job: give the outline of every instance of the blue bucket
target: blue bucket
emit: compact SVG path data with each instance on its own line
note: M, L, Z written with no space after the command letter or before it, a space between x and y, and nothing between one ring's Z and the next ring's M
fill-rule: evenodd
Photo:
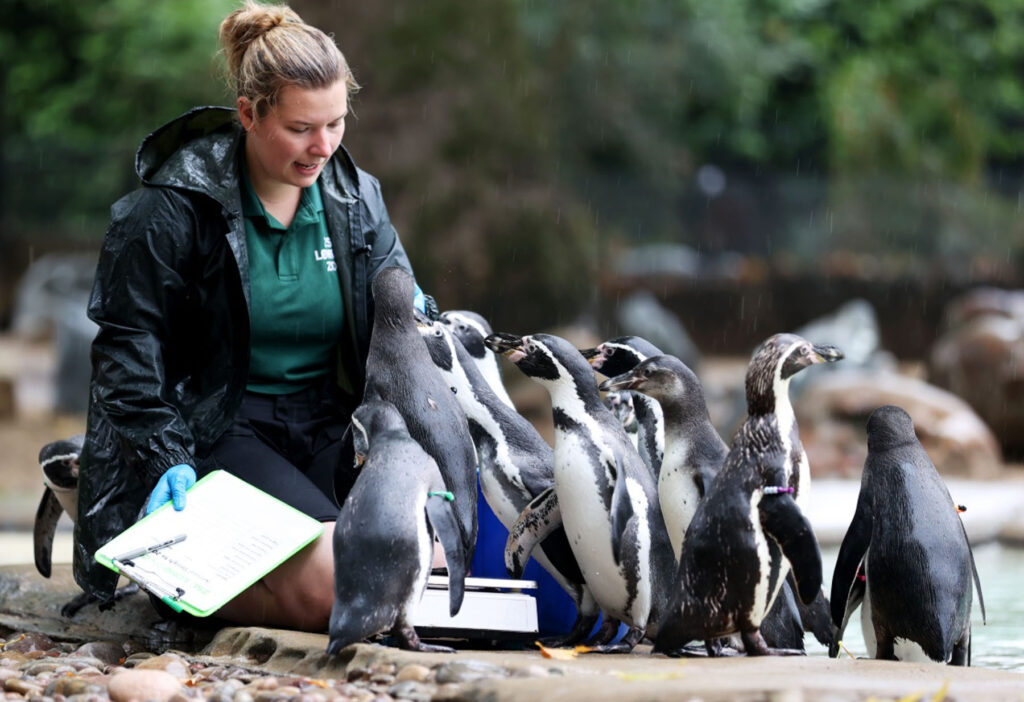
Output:
M575 604L553 577L531 557L524 570L523 579L537 581L537 590L527 592L536 596L539 634L543 637L568 633L575 621L577 613ZM476 548L469 573L474 577L508 578L504 563L504 552L508 531L489 507L478 486L478 530ZM616 638L620 638L628 629L622 624Z

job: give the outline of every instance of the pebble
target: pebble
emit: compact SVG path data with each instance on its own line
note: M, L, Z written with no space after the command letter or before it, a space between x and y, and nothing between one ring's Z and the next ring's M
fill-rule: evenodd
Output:
M165 702L180 691L181 683L174 675L161 670L137 670L131 669L113 676L108 684L108 691L110 698L114 702L128 702L132 700L152 700L158 702Z
M507 677L507 671L502 667L476 660L466 660L442 664L437 670L436 679L439 684L471 682L486 678Z
M154 700L161 702L391 702L395 701L424 702L462 699L462 684L493 677L542 677L561 672L538 665L514 671L480 661L466 660L434 665L379 663L349 669L336 680L287 675L274 675L234 665L221 665L193 658L187 651L154 651L143 650L137 642L94 641L80 646L55 642L42 634L14 633L0 639L0 702L129 702L133 700Z
M399 670L395 677L396 681L401 682L406 681L425 682L429 680L431 676L431 672L430 668L419 664L407 664Z

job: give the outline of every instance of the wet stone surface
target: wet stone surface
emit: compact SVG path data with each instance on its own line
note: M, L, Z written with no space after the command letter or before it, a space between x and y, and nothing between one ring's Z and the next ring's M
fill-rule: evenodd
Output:
M179 651L141 651L138 641L96 641L79 644L56 641L43 634L30 632L0 632L0 699L45 702L130 702L134 700L156 700L160 702L187 702L194 699L221 702L325 702L329 700L367 702L394 700L428 701L459 698L460 683L513 677L512 670L480 661L464 660L430 666L417 663L379 663L365 667L353 666L336 679L273 674L234 664L211 664L201 656ZM546 668L536 666L535 677L549 675ZM515 670L515 678L524 676L524 670Z

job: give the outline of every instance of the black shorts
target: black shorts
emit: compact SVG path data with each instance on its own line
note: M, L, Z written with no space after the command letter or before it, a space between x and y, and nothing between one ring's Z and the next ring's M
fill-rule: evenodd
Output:
M246 392L232 424L211 449L210 461L204 461L199 477L218 468L229 472L320 521L334 521L337 517L340 506L355 480L350 423L350 413L333 382L325 382L292 394L274 395Z

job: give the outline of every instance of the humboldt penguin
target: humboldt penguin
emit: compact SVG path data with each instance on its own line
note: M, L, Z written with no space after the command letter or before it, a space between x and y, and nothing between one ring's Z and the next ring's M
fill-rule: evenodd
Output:
M467 310L449 310L440 314L440 320L456 338L460 341L485 380L496 396L509 407L515 407L503 383L497 357L484 343L484 339L492 333L492 328L486 319L478 313Z
M328 653L336 653L347 645L388 630L403 649L419 651L454 652L452 648L422 644L412 623L430 574L435 533L444 549L449 573L450 614L455 617L462 603L467 562L451 498L435 461L412 439L399 412L391 403L372 399L359 406L352 415L353 439L357 466L362 468L341 509L334 529L335 599L330 619Z
M670 607L656 642L656 650L677 654L690 641L703 638L709 655L717 655L716 640L738 632L748 656L770 653L759 626L779 591L791 565L800 599L806 603L816 600L821 588L821 555L813 532L795 500L801 477L802 463L806 463L788 396L788 383L794 374L813 364L838 360L843 355L833 346L816 346L793 334L780 334L769 338L755 350L746 375L748 417L737 433L720 472L698 506L684 540Z
M37 510L33 530L34 561L39 573L48 579L52 574L52 546L61 513L67 513L73 523L77 518L79 459L84 443L84 435L75 435L65 439L57 440L44 445L40 451L38 460L43 473L44 491ZM93 596L82 591L61 607L61 615L69 619L74 617L83 607L97 601ZM133 582L118 588L110 599L99 604L100 611L112 608L118 601L139 591L139 586Z
M657 481L659 477L665 450L664 423L662 408L655 399L636 392L625 390L626 398L615 397L618 391L611 391L605 398L605 403L620 419L629 432L631 422L636 421L635 439L637 450ZM594 369L609 378L625 373L647 358L663 354L658 348L643 338L635 336L623 336L606 341L594 348L580 350ZM625 412L626 407L632 408L632 412Z
M84 444L84 435L76 435L69 438L48 443L40 449L39 462L43 474L44 490L35 518L33 533L34 559L38 572L47 578L52 575L52 546L60 515L66 512L73 523L77 518L78 480L79 472L78 460Z
M970 665L972 577L977 586L980 606L984 618L984 606L971 547L955 504L947 488L915 434L913 421L904 409L889 404L874 410L867 422L868 448L856 510L841 546L832 582L832 618L840 635L859 598L870 611L864 622L864 638L875 658L890 660L932 661L957 665Z
M580 352L565 340L545 333L522 337L508 334L489 335L487 343L491 349L503 354L523 372L548 390L551 396L555 431L554 464L554 495L562 525L591 592L604 614L629 624L630 630L618 645L598 647L599 651L630 651L646 634L655 635L667 602L674 559L657 498L655 481L632 445L619 422L602 403L590 365ZM534 503L533 510L539 514L545 511Z
M725 458L728 448L711 423L700 381L690 368L674 356L657 355L645 359L629 371L611 378L600 385L601 391L630 390L641 393L657 402L663 413L665 451L658 477L659 500L675 555L678 561L685 533L700 500L706 493Z
M399 267L388 267L379 272L372 283L374 303L374 324L368 352L364 398L387 400L395 405L407 425L409 433L437 463L446 484L455 497L455 508L460 526L467 562L471 562L476 541L477 521L476 456L466 417L451 391L436 368L419 334L413 311L414 280L409 272Z
M487 503L506 529L512 532L519 517L539 495L551 496L553 488L553 451L541 437L531 423L499 398L481 372L473 357L454 334L449 333L444 325L436 323L419 327L431 356L466 414L478 456L480 486ZM534 520L520 525L518 535L523 543L520 549L505 555L511 577L520 577L530 551L539 564L556 580L577 605L577 620L565 636L546 638L543 643L549 646L569 645L581 641L588 635L597 619L598 611L567 540L564 529L551 523L552 530L542 537ZM532 549L540 541L540 548Z

